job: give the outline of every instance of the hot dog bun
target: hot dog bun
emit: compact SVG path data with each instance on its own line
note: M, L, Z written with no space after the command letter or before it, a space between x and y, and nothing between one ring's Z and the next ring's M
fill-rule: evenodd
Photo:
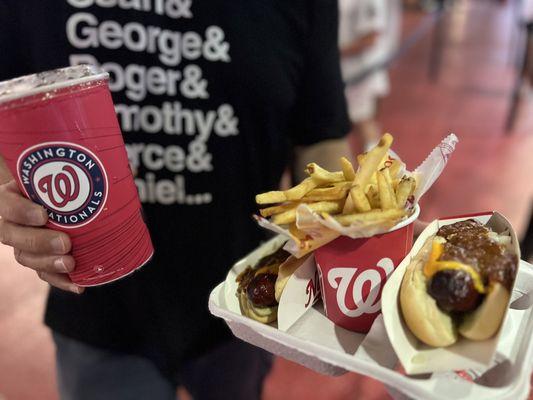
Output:
M427 287L427 279L423 273L423 267L430 255L433 237L430 237L426 242L420 251L411 262L405 273L400 291L400 303L404 319L411 332L421 341L431 346L438 347L443 347L451 345L457 341L457 329L451 316L441 310L437 305L436 301L428 294Z
M239 295L239 301L242 311L244 315L257 321L266 324L273 322L277 319L277 306L273 307L265 307L260 308L254 307L252 303L249 300L245 292L241 292Z
M242 314L257 321L268 324L277 320L278 303L287 282L297 268L304 262L307 257L302 257L300 260L290 255L280 246L277 250L261 258L253 267L249 266L238 275L236 280L238 283L237 294Z
M509 290L499 282L493 282L488 288L480 304L472 311L465 313L459 318L455 317L439 308L436 301L428 292L429 280L424 273L423 269L430 256L433 241L435 236L429 237L421 250L410 263L406 270L400 291L400 305L405 322L411 331L419 340L431 346L438 347L446 347L456 342L459 334L466 338L473 340L485 340L495 335L501 324L509 302L510 294Z
M294 273L307 259L311 254L298 258L290 256L278 266L276 265L270 265L268 273L277 273L277 276L274 288L276 302L279 303L282 294L288 281ZM271 323L277 319L277 314L278 306L262 307L257 307L252 303L245 290L242 287L238 292L238 297L242 313L246 316L262 323ZM259 269L250 272L256 273L261 270ZM246 286L245 282L242 283Z
M275 287L275 299L279 302L283 291L286 285L290 278L299 267L306 261L310 254L309 254L297 259L295 256L290 256L284 263L280 265L276 282Z
M459 327L459 331L462 336L472 340L484 340L493 336L498 330L501 324L506 311L510 296L509 292L504 286L499 283L495 283L490 289L483 302L479 305L477 309L467 315Z

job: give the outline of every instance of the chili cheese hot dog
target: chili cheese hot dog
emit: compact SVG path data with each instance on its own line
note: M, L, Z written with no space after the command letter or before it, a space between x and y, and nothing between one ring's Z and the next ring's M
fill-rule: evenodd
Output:
M518 258L511 246L511 239L509 235L495 233L475 220L470 219L441 227L435 236L429 238L421 250L409 265L403 279L400 294L400 303L404 319L412 333L423 342L434 347L448 346L456 342L459 334L471 340L484 340L490 338L498 331L505 313L518 267Z

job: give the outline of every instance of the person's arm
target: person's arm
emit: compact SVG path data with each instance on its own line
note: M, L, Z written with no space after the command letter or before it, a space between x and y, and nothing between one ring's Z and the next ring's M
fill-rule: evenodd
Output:
M340 156L349 156L350 152L346 137L351 128L347 113L343 84L340 71L340 56L337 44L338 26L338 10L336 0L311 0L308 2L310 21L309 19L310 31L306 42L305 55L305 64L296 104L292 113L291 132L291 138L294 145L294 154L292 170L296 180L302 178L305 165L310 162L316 162L325 167L335 170L340 170L339 160Z
M295 153L293 165L293 174L296 181L298 182L307 177L304 171L307 164L314 162L326 169L333 171L337 171L341 169L339 159L344 156L353 162L352 152L347 139L345 138L327 140L308 146L299 146L295 148Z
M80 294L84 289L72 283L66 273L74 269L75 264L74 259L69 253L71 249L70 237L65 233L44 228L48 217L44 208L22 196L16 183L2 158L0 156L0 243L13 247L15 258L19 264L34 270L41 279L58 288Z

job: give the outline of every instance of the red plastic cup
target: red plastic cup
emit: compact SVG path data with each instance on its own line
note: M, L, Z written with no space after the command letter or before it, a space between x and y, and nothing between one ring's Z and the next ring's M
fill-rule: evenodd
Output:
M72 254L76 261L75 270L69 274L72 281L81 286L91 286L105 284L123 277L144 265L153 256L153 248L149 233L143 219L138 195L129 165L127 155L108 86L108 74L93 66L75 66L23 77L0 83L0 152L24 195L45 208L49 216L47 227L68 233L72 241Z
M389 232L368 238L352 239L346 236L342 236L316 250L314 254L319 274L325 312L327 317L337 325L349 330L366 334L381 311L381 292L388 277L405 257L412 247L414 223L420 212L418 204L413 213L409 218L392 228Z

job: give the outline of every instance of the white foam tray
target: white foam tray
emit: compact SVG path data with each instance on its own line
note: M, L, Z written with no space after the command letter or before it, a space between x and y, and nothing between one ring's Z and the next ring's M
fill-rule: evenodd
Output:
M382 316L376 320L370 332L366 335L351 332L336 326L326 318L320 302L308 311L286 332L279 331L274 325L264 325L241 315L237 302L233 301L234 295L227 290L224 282L220 284L210 293L209 308L212 314L224 319L236 337L323 374L336 376L351 371L372 377L414 399L475 399L514 400L527 398L530 388L530 377L533 365L533 266L521 260L512 299L511 308L504 323L501 340L494 360L490 367L484 370L468 370L460 374L448 372L411 376L404 374L386 333ZM234 266L232 272L236 274L255 261L272 245L272 241L264 244Z

